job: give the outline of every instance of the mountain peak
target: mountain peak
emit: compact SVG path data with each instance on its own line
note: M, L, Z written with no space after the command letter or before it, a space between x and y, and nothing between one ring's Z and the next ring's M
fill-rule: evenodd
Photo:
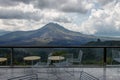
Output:
M43 26L42 29L49 30L68 30L66 29L62 26L56 23L50 22L52 23L49 23Z
M45 25L59 25L57 23L51 22L47 24Z
M46 24L44 27L63 27L59 25L59 24L51 22L51 23Z

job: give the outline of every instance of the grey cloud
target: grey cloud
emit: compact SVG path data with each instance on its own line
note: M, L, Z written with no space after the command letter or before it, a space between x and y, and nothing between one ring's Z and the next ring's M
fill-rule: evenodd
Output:
M6 9L0 9L0 19L5 19L3 20L8 19L15 19L22 20L20 19L28 20L41 21L39 20L52 21L59 22L70 23L71 21L71 19L67 17L63 16L51 17L53 16L46 17L43 12L41 15L41 13L33 12L24 12L20 10L14 10L8 9L10 10Z
M113 1L118 1L116 0L98 0L98 4L99 3L103 5L107 4Z
M10 10L0 9L0 19L27 19L31 20L30 19L34 20L38 20L42 17L39 15L35 12L25 12L18 10Z
M82 13L86 13L86 12L91 10L92 7L88 6L89 5L93 5L91 4L96 5L94 4L95 0L0 0L0 6L15 6L20 4L18 3L30 4L34 5L35 8L44 9L52 9L64 12L68 12L69 14L69 12ZM96 2L102 5L104 5L110 2L115 1L120 1L118 0L96 0Z
M53 21L53 22L57 22L62 23L60 22L65 23L71 23L72 22L72 18L67 17L62 15L56 17L52 17L52 16L47 17L44 15L43 14L41 21L43 23L47 23Z
M61 11L70 13L71 12L79 13L83 13L83 14L89 11L93 8L95 8L96 3L101 5L102 6L107 4L113 1L117 1L116 2L120 1L120 0L58 0L60 1L56 0L37 0L33 2L33 5L38 8L41 9L53 9ZM89 5L94 5L90 7Z
M87 3L87 1L84 1L84 2L81 0L76 0L76 2L73 1L75 0L58 0L60 1L56 0L37 0L33 3L35 7L42 9L53 9L65 12L74 12L85 13L90 9L86 9L86 5L87 7L89 4L93 4L91 3ZM84 4L85 3L87 4Z
M37 1L35 0L11 0L14 2L19 2L17 3L21 2L27 4L29 4L33 2L33 1Z
M54 18L53 21L59 22L70 23L71 23L71 19L70 19L63 17L56 17L58 18Z
M0 6L6 7L7 6L14 6L19 5L19 3L29 4L33 1L36 1L34 0L0 0Z
M86 13L88 10L81 7L75 6L74 7L71 5L67 5L69 6L66 6L62 8L61 7L61 11L66 12L73 12L82 13Z
M3 7L9 6L13 6L18 5L18 3L11 0L0 0L0 6L5 6Z
M60 4L63 4L67 2L67 0L58 0L60 1L56 0L37 0L33 2L34 6L39 8L42 9L46 8L53 9L58 8L62 5Z
M8 20L2 20L2 22L4 25L11 26L16 26L16 24Z

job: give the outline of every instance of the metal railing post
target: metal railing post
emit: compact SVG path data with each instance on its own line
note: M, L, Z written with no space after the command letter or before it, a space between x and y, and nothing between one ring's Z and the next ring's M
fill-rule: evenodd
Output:
M104 57L103 55L104 59L104 63L103 74L103 80L106 80L106 71L107 59L107 49L108 48L104 47Z
M10 64L12 68L13 66L13 48L11 48L11 61Z
M107 62L107 49L108 48L104 47L104 66L106 66Z

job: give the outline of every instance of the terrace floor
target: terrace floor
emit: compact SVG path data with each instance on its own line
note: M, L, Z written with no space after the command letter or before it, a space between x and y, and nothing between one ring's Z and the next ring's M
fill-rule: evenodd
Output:
M38 80L48 80L46 79L53 80L80 80L80 75L82 70L83 71L99 79L100 80L120 80L120 69L118 68L55 68L55 71L57 71L52 73L54 74L52 74L47 71L51 70L51 71L53 70L54 72L54 68L32 68L34 69L28 68L0 68L0 80L8 80L10 78L21 76L28 74L35 73L38 75ZM81 79L84 80L88 80L86 79ZM16 78L15 80L17 80Z

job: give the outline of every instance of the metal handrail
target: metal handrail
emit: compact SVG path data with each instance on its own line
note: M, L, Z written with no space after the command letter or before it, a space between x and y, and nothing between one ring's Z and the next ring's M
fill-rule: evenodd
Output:
M0 46L0 48L120 48L120 46Z

